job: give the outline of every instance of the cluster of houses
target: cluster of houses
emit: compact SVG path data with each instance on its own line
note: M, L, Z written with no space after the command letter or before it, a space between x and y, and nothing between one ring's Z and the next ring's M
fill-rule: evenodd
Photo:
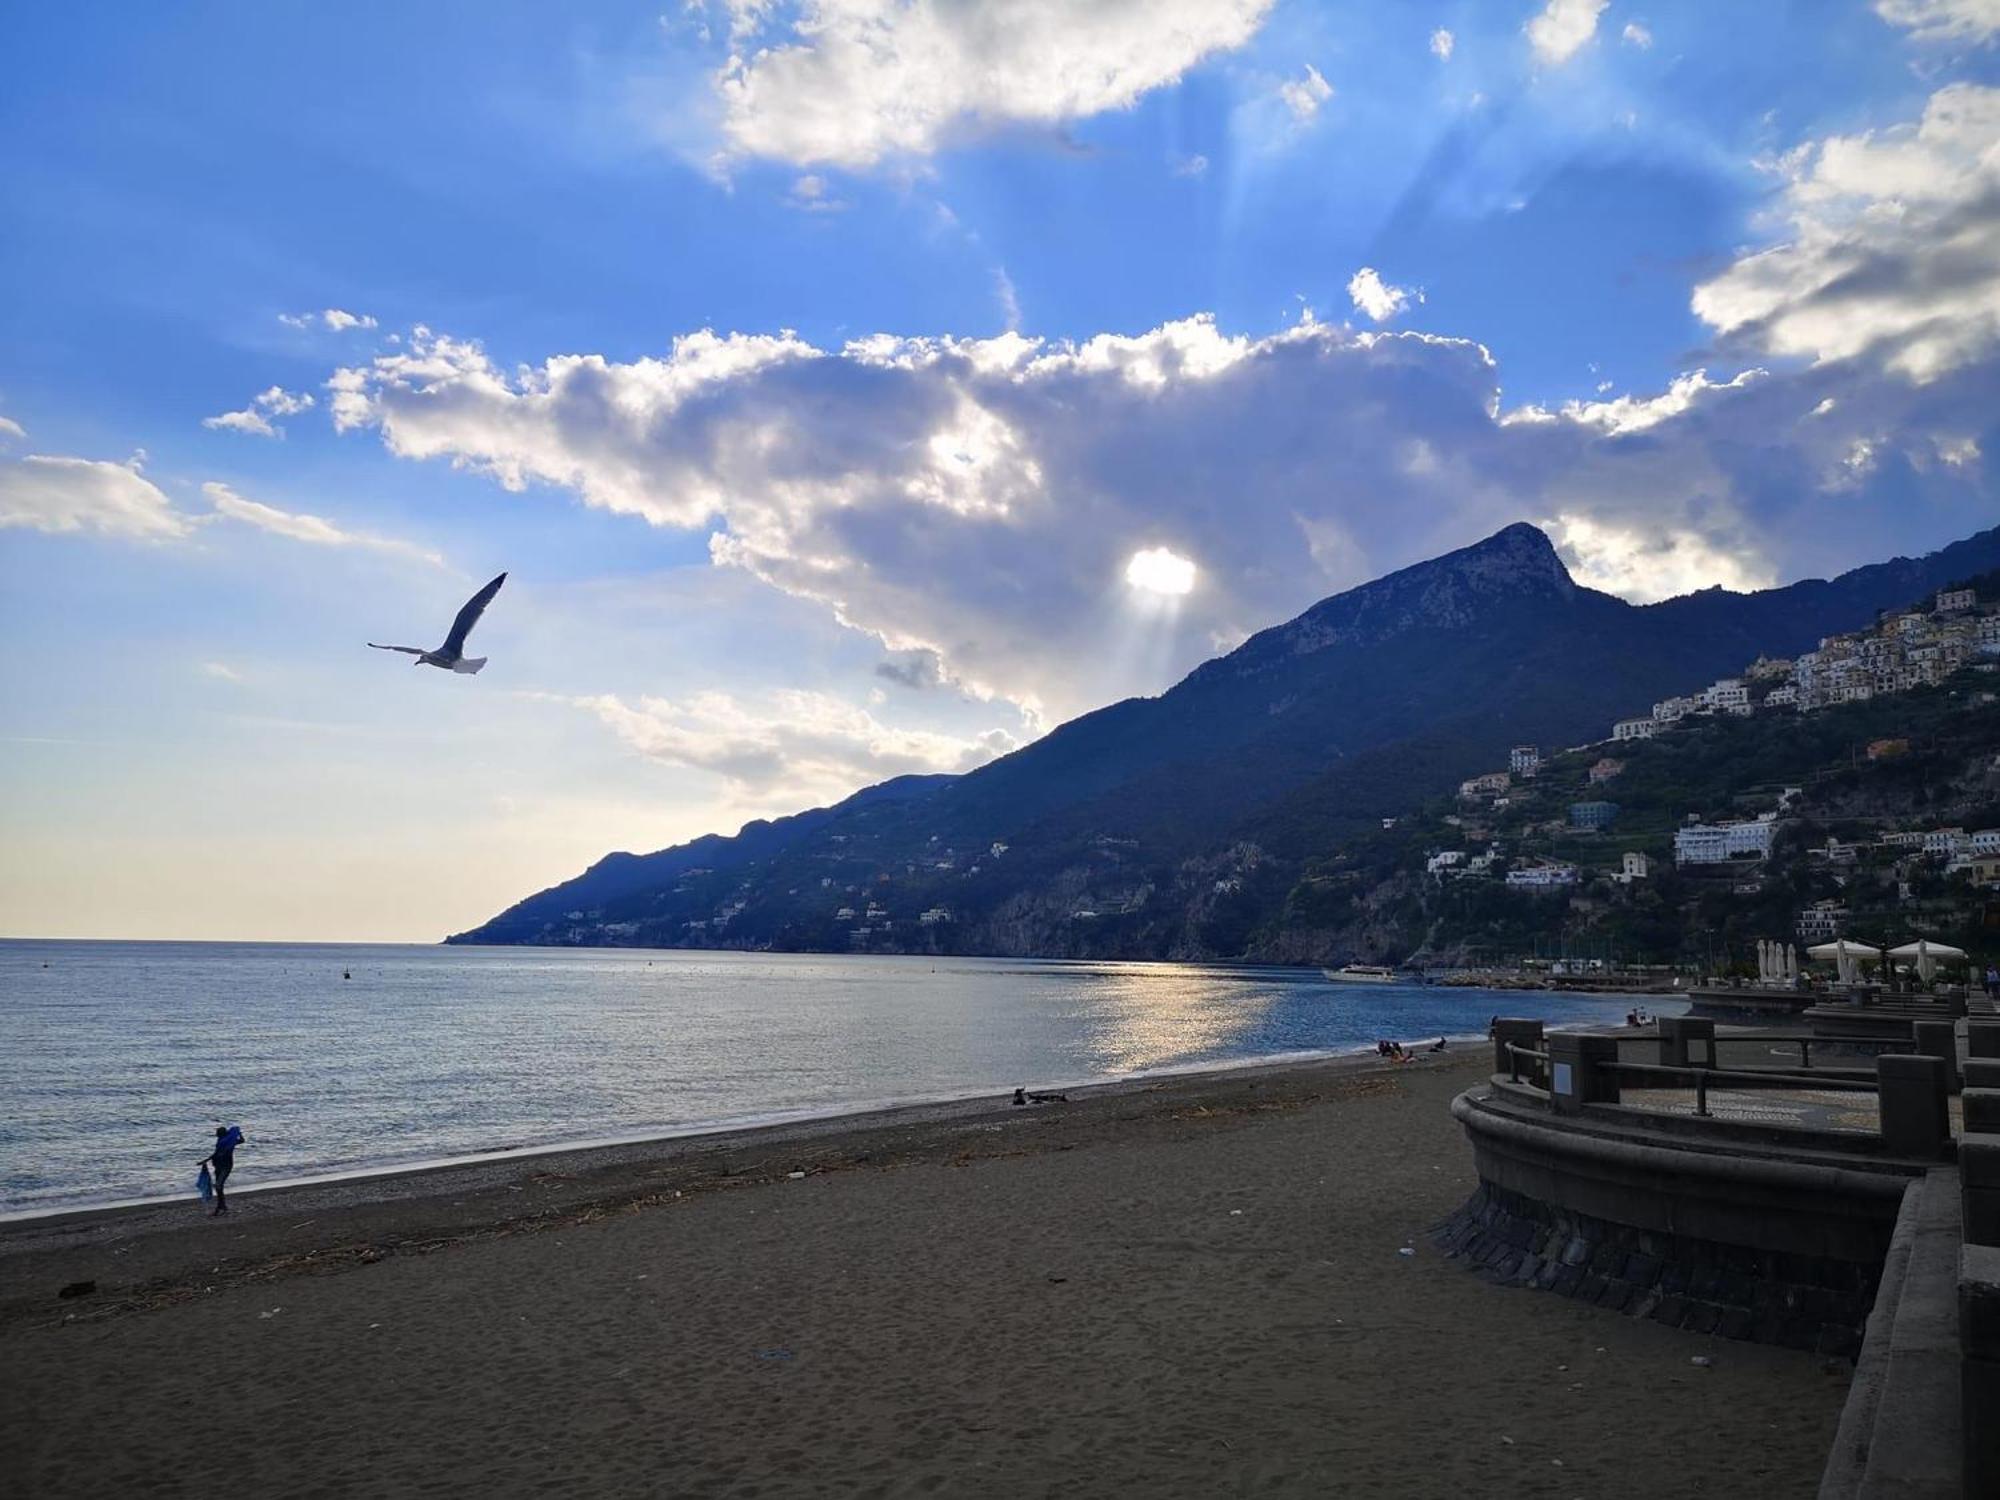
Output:
M1830 837L1825 844L1808 851L1813 859L1835 866L1855 864L1866 849L1884 850L1895 858L1901 897L1909 900L1911 867L1919 861L1942 867L1944 874L1967 873L1975 885L1991 888L2000 887L2000 828L1968 832L1959 826L1921 831L1889 831L1872 840L1843 841ZM1827 941L1844 935L1849 914L1847 907L1835 898L1817 902L1797 913L1796 925L1799 938L1808 941Z
M2000 657L2000 604L1982 604L1974 588L1940 590L1930 611L1909 611L1885 617L1871 630L1823 638L1816 649L1791 660L1760 658L1738 677L1724 678L1697 693L1656 702L1649 715L1620 720L1612 726L1612 742L1650 738L1689 719L1722 715L1747 716L1759 710L1789 709L1802 712L1935 686L1968 665L1991 664Z

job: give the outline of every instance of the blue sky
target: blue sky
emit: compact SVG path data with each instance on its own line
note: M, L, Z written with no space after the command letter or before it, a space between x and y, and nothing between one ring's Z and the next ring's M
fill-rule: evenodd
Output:
M0 614L9 631L0 720L0 932L113 936L435 938L617 847L645 848L827 799L900 770L966 768L1118 695L1158 691L1205 656L1335 590L1526 518L1549 527L1581 578L1635 598L1784 581L1935 546L2000 520L1991 471L2000 316L2000 17L1990 0L1841 0L1745 7L1562 0L1358 5L1246 0L719 3L661 6L48 7L17 16L0 67ZM499 570L512 576L475 642L495 663L476 679L413 670L358 643L439 635L460 598ZM1129 583L1129 559L1159 548L1185 563L1183 594Z

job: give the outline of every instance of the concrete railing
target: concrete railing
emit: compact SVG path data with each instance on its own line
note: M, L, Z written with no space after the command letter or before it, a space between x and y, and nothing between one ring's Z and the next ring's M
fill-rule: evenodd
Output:
M1919 1035L1913 1052L1883 1052L1872 1070L1728 1068L1717 1064L1717 1041L1755 1040L1756 1036L1717 1038L1712 1020L1673 1017L1659 1023L1660 1062L1627 1061L1620 1055L1625 1036L1599 1033L1548 1033L1540 1021L1503 1019L1494 1026L1496 1072L1546 1095L1555 1114L1574 1116L1594 1105L1621 1105L1626 1078L1637 1087L1668 1084L1692 1088L1696 1118L1711 1119L1710 1091L1807 1090L1876 1095L1881 1145L1893 1155L1920 1160L1949 1160L1953 1154L1948 1098L1957 1081L1956 1047L1947 1025L1944 1036ZM2000 1130L2000 1089L1976 1091L1971 1107ZM2000 1158L1996 1158L1994 1214L2000 1217ZM2000 1049L2000 1023L1993 1023L1994 1045Z

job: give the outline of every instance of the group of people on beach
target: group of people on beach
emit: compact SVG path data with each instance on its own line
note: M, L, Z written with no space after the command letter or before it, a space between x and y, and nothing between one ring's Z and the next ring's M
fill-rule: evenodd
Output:
M1625 1022L1628 1027L1638 1027L1650 1024L1653 1019L1642 1006L1629 1011Z
M1378 1056L1398 1062L1407 1062L1413 1060L1418 1054L1415 1049L1405 1047L1399 1040L1377 1040ZM1444 1052L1447 1046L1446 1038L1442 1035L1433 1043L1422 1050L1432 1054Z

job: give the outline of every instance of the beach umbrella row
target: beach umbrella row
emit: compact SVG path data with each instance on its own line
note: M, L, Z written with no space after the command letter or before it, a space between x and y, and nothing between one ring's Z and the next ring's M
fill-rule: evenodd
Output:
M1886 950L1844 938L1808 947L1808 957L1815 960L1835 963L1838 980L1844 984L1858 981L1861 966L1865 963L1886 968L1892 961L1900 959L1913 961L1920 977L1926 981L1933 979L1940 964L1965 962L1968 956L1964 949L1927 939L1920 939Z

